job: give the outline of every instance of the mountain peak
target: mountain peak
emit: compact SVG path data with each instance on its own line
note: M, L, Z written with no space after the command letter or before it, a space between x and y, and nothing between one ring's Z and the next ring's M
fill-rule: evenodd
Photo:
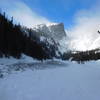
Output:
M64 28L64 24L62 23L51 23L47 24L42 24L34 26L33 29L34 30L37 32L42 33L40 34L45 35L53 38L58 41L62 39L62 38L66 36L66 33Z

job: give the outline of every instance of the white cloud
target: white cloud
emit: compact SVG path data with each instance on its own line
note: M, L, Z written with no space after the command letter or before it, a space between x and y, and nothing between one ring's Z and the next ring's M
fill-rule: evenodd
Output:
M10 0L6 0L2 1L0 5L2 8L2 9L6 11L9 16L13 16L15 21L19 23L19 21L21 25L24 25L28 27L32 27L37 24L43 24L41 23L47 24L45 23L50 23L50 21L46 18L37 14L37 13L31 10L30 7L25 4L25 3L18 0L19 1L12 0L8 1ZM9 3L10 2L12 3Z
M95 43L95 46L94 43L95 41L100 40L100 39L97 38L100 38L100 33L99 35L98 30L100 30L100 8L97 6L94 7L88 10L80 10L75 16L75 26L71 28L69 32L70 34L71 41L70 42L70 48L72 48L78 50L83 50L94 49L98 47L99 46L100 48L100 45L98 45L99 41Z

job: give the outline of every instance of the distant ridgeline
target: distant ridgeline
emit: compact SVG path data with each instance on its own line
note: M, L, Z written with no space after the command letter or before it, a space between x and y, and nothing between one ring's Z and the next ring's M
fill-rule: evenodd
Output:
M97 48L97 49L85 51L75 51L73 52L71 51L63 54L62 59L65 60L69 60L70 59L72 61L77 61L79 63L83 63L87 61L95 60L99 60L100 58L100 48Z
M37 32L32 30L33 29L29 29L25 27L23 27L19 25L13 24L13 18L12 16L11 20L8 20L5 14L6 13L0 13L0 57L4 57L3 56L7 57L12 56L16 58L20 58L21 56L21 54L25 54L34 58L41 60L46 59L50 59L54 57L57 57L56 52L58 51L59 55L60 54L58 50L57 46L54 40L52 39L51 38L52 44L50 44L47 40L46 38L43 42L42 40L41 42L40 37L37 36Z

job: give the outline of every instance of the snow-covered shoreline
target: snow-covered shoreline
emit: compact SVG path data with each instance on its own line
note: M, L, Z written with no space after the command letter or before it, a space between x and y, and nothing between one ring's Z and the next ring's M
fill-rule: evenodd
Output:
M10 74L4 78L0 78L0 100L99 100L100 96L100 61L94 61L88 62L84 64L77 64L76 62L64 61L54 60L56 61L51 61L37 62L37 66L35 60L34 62L35 66L48 67L44 70L34 70L34 71L29 68L23 71L18 71L15 73ZM11 64L10 62L6 64ZM52 69L50 71L50 68L54 68ZM27 63L31 63L31 61ZM25 60L24 58L23 62ZM1 58L0 60L1 62Z

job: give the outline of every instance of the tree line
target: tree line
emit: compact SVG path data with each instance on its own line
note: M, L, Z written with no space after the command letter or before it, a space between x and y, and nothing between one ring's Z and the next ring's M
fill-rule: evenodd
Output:
M83 63L87 61L95 60L99 60L100 58L100 50L98 47L97 49L84 51L77 51L73 52L71 51L63 54L62 59L65 60L69 60L70 59L72 61L77 61L79 63Z
M40 42L38 37L36 36L36 32L31 30L31 29L26 28L26 29L28 33L28 35L23 31L22 30L22 29L21 25L14 24L13 21L13 16L10 21L6 16L5 11L4 13L0 13L0 57L4 57L3 56L7 57L12 56L16 58L20 58L22 53L23 53L27 55L40 60L46 59L50 59L55 56L56 56L56 53L57 47L48 43L48 41L44 42Z

